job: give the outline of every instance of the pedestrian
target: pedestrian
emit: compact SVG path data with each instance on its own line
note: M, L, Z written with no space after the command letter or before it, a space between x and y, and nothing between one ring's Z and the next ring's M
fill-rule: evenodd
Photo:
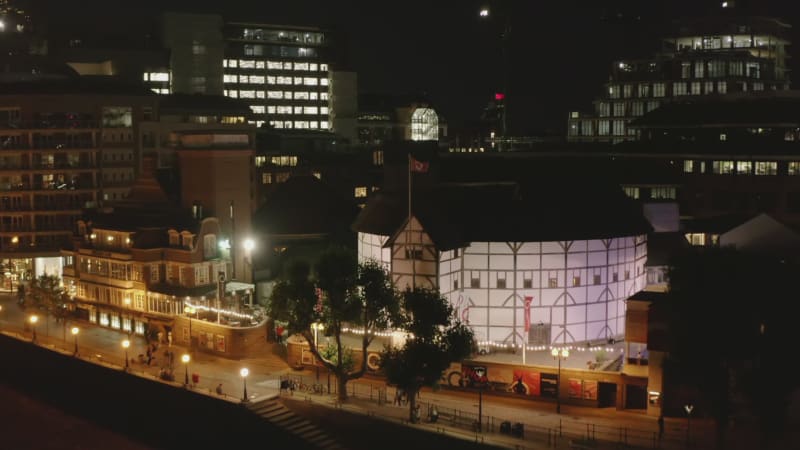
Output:
M216 388L216 393L219 395L223 395L222 383L220 383Z
M658 439L661 440L663 436L664 432L664 419L663 415L659 415L658 422L658 429L659 427L658 435Z

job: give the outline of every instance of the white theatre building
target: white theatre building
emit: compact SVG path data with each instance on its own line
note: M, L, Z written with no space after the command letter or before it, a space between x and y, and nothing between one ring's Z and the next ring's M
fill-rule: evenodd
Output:
M436 288L452 303L461 319L472 327L480 345L531 346L567 345L606 342L624 336L626 299L644 288L646 280L647 233L650 228L639 207L629 201L618 187L581 189L576 186L559 190L546 180L537 184L501 183L443 183L413 192L410 222L407 192L382 190L372 196L354 224L358 237L358 253L361 260L374 259L382 262L392 275L395 284L400 290L410 286Z

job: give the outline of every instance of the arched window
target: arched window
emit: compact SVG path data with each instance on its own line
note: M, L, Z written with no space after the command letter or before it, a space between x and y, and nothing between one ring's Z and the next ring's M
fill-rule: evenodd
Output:
M411 122L411 139L414 141L423 141L438 140L439 136L438 135L438 117L435 111L429 108L418 108L412 113Z

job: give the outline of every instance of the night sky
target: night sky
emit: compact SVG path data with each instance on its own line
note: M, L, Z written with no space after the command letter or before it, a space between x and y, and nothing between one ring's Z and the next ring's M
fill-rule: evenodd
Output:
M424 94L453 127L478 118L492 94L501 90L501 50L498 25L479 20L477 12L485 0L426 0L384 1L286 0L282 1L224 0L213 5L195 0L128 1L84 0L77 2L38 0L38 8L44 10L52 27L64 22L107 33L123 30L139 27L161 10L220 12L234 19L245 13L246 20L328 27L345 33L349 67L358 72L360 91L369 93ZM713 0L505 0L506 8L511 8L510 61L508 98L510 130L515 134L548 132L563 135L568 110L590 110L591 101L608 75L612 60L622 57L649 54L659 46L652 33L669 17L692 12L703 6L717 8L720 2ZM737 0L739 10L749 7L782 18L795 26L793 41L800 43L800 0L750 0L751 6L745 1ZM795 49L789 49L796 60L800 56Z

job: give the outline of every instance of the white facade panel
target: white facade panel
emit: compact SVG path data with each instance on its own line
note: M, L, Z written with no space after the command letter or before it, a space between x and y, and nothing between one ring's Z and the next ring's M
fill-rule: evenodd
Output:
M550 344L568 345L621 337L624 331L625 299L645 286L646 238L634 236L616 239L560 242L530 242L511 245L504 242L476 242L458 252L461 257L453 259L453 251L441 252L438 263L440 290L451 302L460 318L469 323L479 341L489 340L502 344L520 344L514 337L524 335L524 296L531 296L531 324L539 324L537 339L548 339ZM369 239L359 234L359 256L383 254L383 250L378 250L386 238ZM395 256L395 275L406 275L408 270L402 258ZM420 261L417 270L427 267L429 263ZM516 261L513 252L516 248Z
M492 269L513 270L514 266L513 265L513 255L504 254L500 255L493 254L489 256L489 260L490 268Z

